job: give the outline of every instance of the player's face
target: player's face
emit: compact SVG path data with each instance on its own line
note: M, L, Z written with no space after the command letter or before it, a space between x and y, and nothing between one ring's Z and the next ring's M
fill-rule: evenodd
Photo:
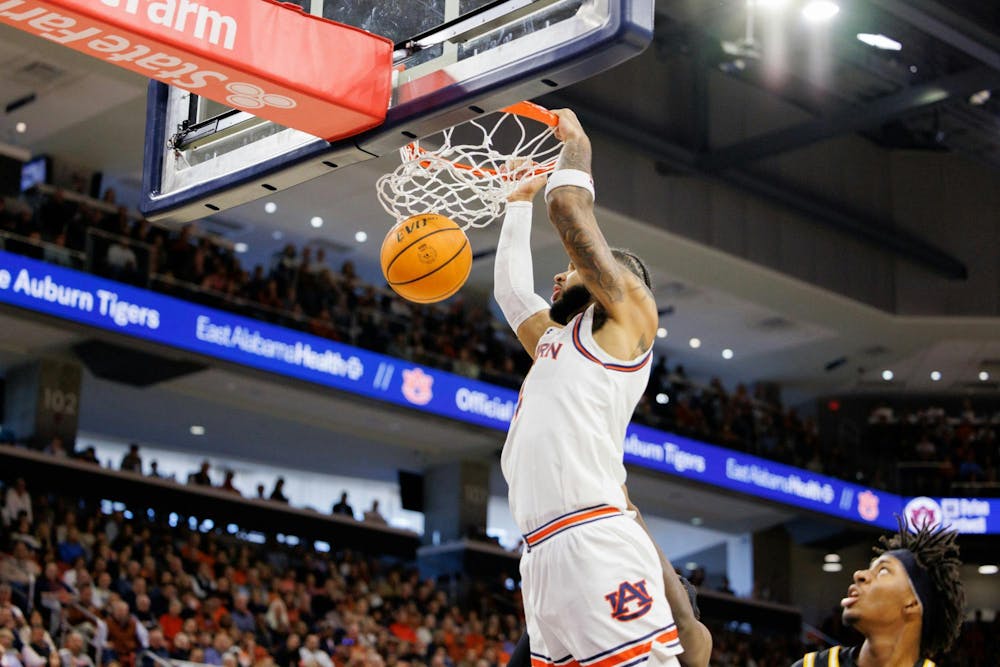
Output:
M559 300L566 291L570 288L577 285L583 285L583 281L571 261L566 270L555 275L551 302L554 303Z
M854 584L849 587L847 596L841 602L844 624L856 626L863 634L867 628L896 622L902 618L908 605L916 604L916 600L906 570L896 558L888 555L883 555L873 561L869 569L859 570L854 573Z

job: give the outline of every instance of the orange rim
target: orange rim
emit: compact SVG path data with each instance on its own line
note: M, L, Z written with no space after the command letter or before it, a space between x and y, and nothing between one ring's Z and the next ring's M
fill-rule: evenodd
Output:
M541 106L527 100L499 109L500 112L514 114L541 123L550 127L554 127L558 125L559 120L557 115ZM497 176L497 170L476 167L456 162L451 162L456 168L472 172L475 176L482 176L486 175ZM531 175L536 176L547 173L553 169L533 162L534 168ZM427 150L411 143L410 147L420 153L427 153ZM424 169L432 163L428 160L419 162Z

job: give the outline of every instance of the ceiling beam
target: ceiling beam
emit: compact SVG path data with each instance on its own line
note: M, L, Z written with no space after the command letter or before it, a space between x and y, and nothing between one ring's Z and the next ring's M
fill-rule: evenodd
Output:
M550 108L572 107L586 128L627 145L637 153L680 172L711 179L770 202L884 251L905 259L946 278L962 280L967 279L967 268L962 262L913 234L896 228L891 221L872 217L848 210L836 203L803 191L797 186L769 176L762 176L744 169L713 171L703 167L697 154L662 138L623 119L619 111L594 107L573 98L561 94L546 96L541 102Z
M932 0L869 0L872 4L905 21L918 29L963 52L995 70L1000 72L1000 38L988 29L962 16Z
M939 104L953 98L963 98L980 90L1000 86L1000 73L983 66L905 89L897 93L880 98L864 106L843 109L832 115L760 135L713 151L700 159L701 166L708 170L723 170L800 148L833 137L874 127L894 118Z

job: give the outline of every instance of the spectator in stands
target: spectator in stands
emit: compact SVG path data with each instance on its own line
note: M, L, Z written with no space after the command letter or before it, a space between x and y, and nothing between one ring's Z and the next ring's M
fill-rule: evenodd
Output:
M80 456L80 460L86 463L90 463L99 466L101 465L96 453L96 449L92 446L89 446L84 449Z
M326 652L321 649L319 636L316 634L308 634L305 643L299 650L299 663L300 667L334 667L331 658Z
M104 652L103 661L116 660L125 667L134 667L137 653L148 645L148 635L144 627L130 612L128 604L121 599L111 602L111 613L105 620L107 625L108 645Z
M130 246L126 236L119 235L109 244L105 258L105 263L110 278L130 283L135 282L138 276L138 260L134 251ZM119 228L118 235L123 232Z
M232 646L232 640L228 634L223 632L217 632L214 636L211 646L204 649L204 663L214 665L223 665L223 657L229 650Z
M66 530L66 539L58 544L58 552L59 560L68 565L73 563L78 559L86 555L86 551L79 538L79 529L74 525L70 525Z
M164 476L160 474L158 467L158 463L155 459L150 462L150 471L149 476L153 478L161 478Z
M21 653L15 646L15 636L11 629L4 627L0 627L0 656L4 667L24 667L21 658Z
M204 460L202 463L198 472L189 475L188 482L190 484L202 486L213 486L209 472L211 465L208 460Z
M333 506L332 511L333 514L338 514L348 516L354 519L354 513L353 509L346 499L348 499L348 495L347 491L343 491L339 501Z
M249 607L250 597L245 593L240 592L235 595L233 604L233 608L230 614L232 618L233 624L239 631L246 633L252 633L256 627L256 619Z
M65 458L69 455L64 446L63 439L58 436L53 436L48 445L44 448L43 452L49 455L59 458Z
M82 633L72 630L67 633L64 642L63 648L59 650L58 654L61 662L61 667L94 667L94 662L86 651L86 642Z
M268 499L284 503L288 503L288 499L283 492L283 489L285 481L282 477L278 477L274 487Z
M238 489L234 485L235 472L231 470L227 470L225 473L225 478L222 484L219 488L223 490L228 491L237 495L242 495Z
M0 562L0 580L4 581L26 593L33 580L41 574L41 569L24 541L18 539L13 542L12 553Z
M23 512L30 525L33 521L33 514L31 497L27 489L26 481L22 478L17 478L13 486L8 489L5 498L5 503L3 511L3 520L4 526L10 526Z
M376 498L372 503L372 507L364 512L363 520L368 523L385 524L386 520L381 514L379 510L379 502Z
M0 613L8 612L13 622L20 624L24 622L24 616L22 611L18 606L13 603L13 592L10 584L6 583L0 582Z
M120 467L122 471L132 472L142 474L142 460L139 451L139 445L136 443L130 443L128 452L123 457Z

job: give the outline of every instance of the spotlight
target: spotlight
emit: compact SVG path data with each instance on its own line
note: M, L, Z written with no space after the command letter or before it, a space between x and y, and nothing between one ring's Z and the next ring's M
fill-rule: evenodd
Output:
M272 202L267 202L264 207L266 213L271 214L275 213L277 209L276 203Z
M883 380L887 381L892 381L894 377L893 371L887 369L882 371L881 375Z
M733 358L734 354L732 349L727 348L721 351L721 355L724 359L729 360Z
M870 46L883 50L899 51L903 48L901 43L886 36L881 34L860 33L856 35L858 40Z
M1000 572L1000 567L994 564L980 565L977 571L981 574L986 575L994 575Z
M802 10L802 15L805 20L811 23L820 23L831 19L839 13L840 9L836 3L829 0L813 0L805 5Z
M829 563L839 563L841 559L839 555L834 553L824 555L824 562Z
M985 89L972 94L969 98L969 103L976 106L982 106L991 99L991 91Z
M320 216L313 216L310 221L311 226L314 228L321 228L324 222Z
M234 251L240 254L248 252L248 245L243 242L239 242L234 245Z
M368 236L365 231L358 231L355 235L355 240L359 243L363 243L367 241Z
M696 349L700 348L702 343L700 339L696 337L692 337L689 341L689 345L692 349Z
M984 370L979 372L978 377L980 381L985 382L989 380L990 378L990 374L986 371Z
M191 435L199 436L203 436L205 434L205 430L204 426L198 425L192 425L190 428Z
M941 380L942 376L940 372L935 370L930 373L930 378L933 382L937 382Z
M24 121L15 123L15 131L19 134L24 134L27 130L27 125Z
M664 405L669 403L669 396L664 393L659 393L655 396L655 400L657 404Z
M830 573L834 573L842 571L843 567L841 563L837 562L827 562L822 565L822 571Z
M272 238L277 241L277 240L281 240L283 237L283 233L279 230L274 230L272 233Z
M659 338L666 338L668 334L668 332L666 328L661 327L657 329L656 336Z
M695 526L699 526L703 525L704 522L702 518L697 516L691 518L690 523Z

